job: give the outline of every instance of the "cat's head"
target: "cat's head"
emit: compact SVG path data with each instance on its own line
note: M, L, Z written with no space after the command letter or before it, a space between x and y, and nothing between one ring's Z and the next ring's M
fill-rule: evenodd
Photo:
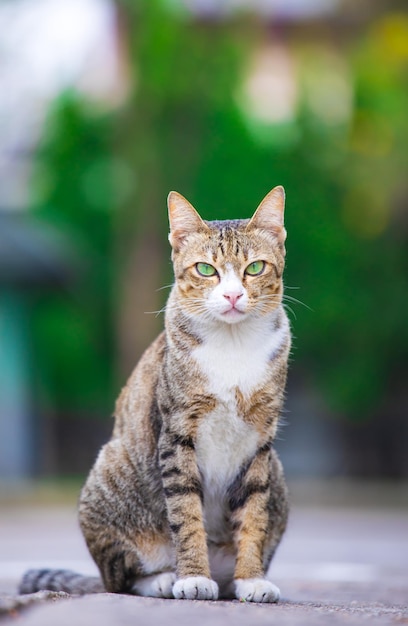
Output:
M218 221L204 221L188 201L176 192L170 192L168 199L170 229L169 240L173 249L172 256L179 305L191 316L222 321L231 324L238 323L251 316L262 316L271 312L281 303L283 290L282 277L284 265L286 231L283 222L285 196L283 187L278 186L268 193L258 207L251 219Z

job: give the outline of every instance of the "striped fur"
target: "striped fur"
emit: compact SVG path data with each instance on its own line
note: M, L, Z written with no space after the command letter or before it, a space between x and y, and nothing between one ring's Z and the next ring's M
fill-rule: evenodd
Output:
M69 573L28 572L20 588L25 593L41 588L60 589L77 593L102 590L165 597L210 599L230 595L254 601L274 602L279 598L279 590L263 577L286 526L288 507L283 471L272 445L282 407L290 342L289 324L282 306L284 256L283 189L278 187L267 195L251 219L206 223L183 197L173 191L168 198L175 281L167 306L164 332L147 349L117 401L115 425L111 440L103 447L80 495L79 521L89 549L98 566L103 584ZM212 265L214 275L203 276L196 263ZM262 269L251 276L249 268Z

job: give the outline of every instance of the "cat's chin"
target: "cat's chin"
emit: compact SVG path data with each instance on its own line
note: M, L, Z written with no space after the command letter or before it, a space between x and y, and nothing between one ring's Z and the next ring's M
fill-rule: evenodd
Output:
M247 313L240 311L236 308L232 308L232 309L220 314L218 318L222 321L229 324L235 324L241 322L247 318Z

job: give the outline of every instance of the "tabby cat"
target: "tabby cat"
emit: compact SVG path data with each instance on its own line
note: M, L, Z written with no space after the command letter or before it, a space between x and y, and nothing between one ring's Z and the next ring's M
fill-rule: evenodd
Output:
M255 602L277 602L280 590L264 576L286 526L288 510L287 493L281 464L272 446L282 406L290 345L290 328L282 304L286 228L283 224L284 190L279 185L266 196L250 220L204 221L184 197L172 191L168 198L170 233L175 279L166 307L165 329L144 354L117 401L115 424L111 440L102 448L79 498L79 521L90 552L100 571L102 581L66 571L34 570L27 572L20 587L23 594L45 588L75 593L106 591L159 597L214 600L220 597L233 597Z

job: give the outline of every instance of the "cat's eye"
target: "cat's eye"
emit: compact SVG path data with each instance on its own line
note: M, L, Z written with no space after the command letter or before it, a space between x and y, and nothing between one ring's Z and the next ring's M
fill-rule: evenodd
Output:
M250 276L256 276L260 274L264 271L265 267L265 262L263 261L254 261L247 266L244 273Z
M197 272L201 275L205 277L211 277L217 275L217 270L211 265L206 263L200 262L196 264L196 266Z

